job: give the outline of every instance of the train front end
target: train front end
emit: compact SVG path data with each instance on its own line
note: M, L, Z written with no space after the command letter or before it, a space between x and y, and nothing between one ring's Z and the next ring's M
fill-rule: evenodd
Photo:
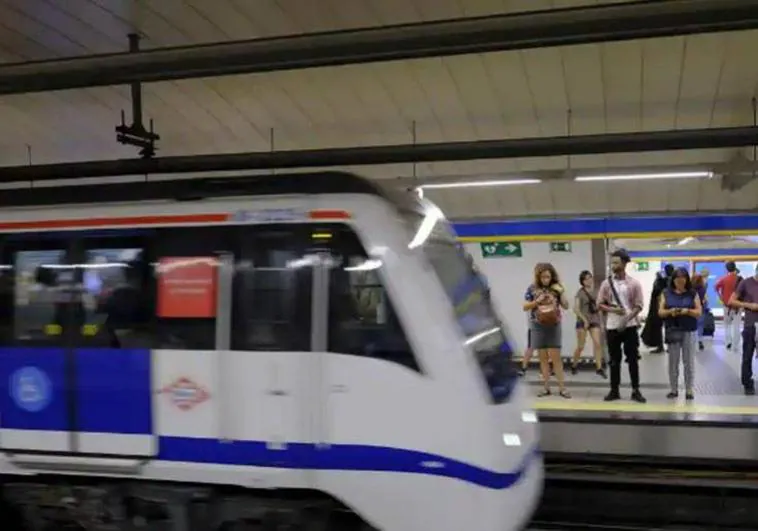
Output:
M445 399L454 401L436 414L447 416L449 422L457 422L460 428L450 425L448 452L471 467L465 480L471 487L471 494L459 508L472 517L468 525L478 530L517 531L526 526L541 496L543 480L543 466L538 444L538 422L528 391L520 382L506 325L501 321L493 304L487 280L478 272L471 257L457 241L442 212L429 201L419 200L411 230L412 237L409 245L429 267L439 289L428 289L425 295L430 318L436 325L436 334L444 334L450 353L440 353L433 362L441 381L449 382L449 394Z

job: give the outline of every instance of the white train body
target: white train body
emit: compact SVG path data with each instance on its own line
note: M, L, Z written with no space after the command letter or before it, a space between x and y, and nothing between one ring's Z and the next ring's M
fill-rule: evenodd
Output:
M228 485L254 489L289 489L322 493L339 500L375 528L390 531L522 530L540 497L542 478L536 417L509 364L507 339L478 280L456 246L451 232L436 206L418 201L416 214L376 194L357 192L306 194L294 190L279 193L229 195L187 202L164 199L67 206L3 208L0 220L5 283L13 285L14 315L4 317L5 332L0 349L0 472L5 476L78 476L160 481L186 485ZM107 276L140 262L147 266L134 281L144 300L133 308L151 308L147 319L135 310L101 316ZM36 299L52 301L47 317L29 310ZM38 277L41 270L55 272L57 283L46 283ZM45 286L53 290L52 299L38 296ZM324 177L352 182L355 178L338 174Z

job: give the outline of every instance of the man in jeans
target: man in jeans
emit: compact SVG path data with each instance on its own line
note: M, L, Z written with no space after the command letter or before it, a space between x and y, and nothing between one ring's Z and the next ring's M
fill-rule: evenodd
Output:
M597 299L599 309L607 314L606 327L606 335L610 364L610 391L604 400L611 401L620 399L620 381L622 350L627 362L632 389L631 399L640 403L647 402L639 390L639 357L638 315L643 307L643 291L640 282L626 274L626 267L630 260L628 253L623 248L611 253L611 276L601 284Z
M736 265L734 261L728 261L725 265L727 273L718 279L715 285L715 290L721 302L724 309L724 325L726 349L731 350L733 343L737 348L739 341L739 332L740 308L730 306L729 302L731 299L741 279L740 279Z
M741 380L746 395L755 395L755 387L752 368L753 355L756 349L756 325L758 321L758 265L753 276L741 281L729 301L731 307L744 309L744 323L742 335L742 357Z

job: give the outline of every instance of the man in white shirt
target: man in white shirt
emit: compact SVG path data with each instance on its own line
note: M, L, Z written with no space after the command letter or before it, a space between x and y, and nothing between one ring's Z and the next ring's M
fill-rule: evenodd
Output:
M599 309L607 314L606 335L610 364L610 391L604 400L611 401L620 399L620 372L622 357L622 351L628 365L632 390L631 399L640 403L647 402L639 389L639 346L640 342L638 333L639 321L638 315L642 310L644 302L642 287L638 281L626 274L626 267L630 260L628 253L622 248L611 254L611 276L601 284L597 299Z

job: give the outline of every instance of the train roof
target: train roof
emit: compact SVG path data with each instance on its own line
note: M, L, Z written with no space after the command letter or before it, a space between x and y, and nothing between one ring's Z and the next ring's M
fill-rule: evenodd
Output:
M0 190L0 207L52 206L78 204L101 204L161 200L190 201L212 198L250 196L335 194L368 194L382 197L398 206L399 196L369 180L348 172L323 172L259 175L245 175L226 177L196 178L108 183L35 187Z

